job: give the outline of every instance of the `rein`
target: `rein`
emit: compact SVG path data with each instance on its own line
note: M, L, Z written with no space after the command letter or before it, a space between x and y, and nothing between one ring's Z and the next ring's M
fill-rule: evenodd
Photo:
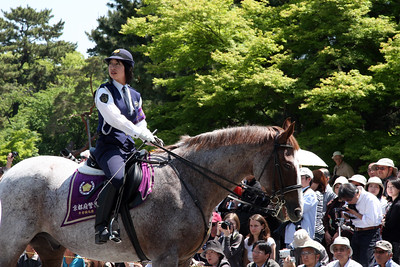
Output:
M268 164L272 158L272 154L274 155L274 178L277 172L278 175L278 180L280 189L274 192L271 197L261 190L255 190L257 195L265 201L272 204L273 208L259 206L254 202L240 201L243 203L257 207L272 213L273 217L279 214L280 210L285 203L284 196L287 193L300 189L302 185L283 186L283 179L280 167L281 166L278 154L278 148L293 148L293 146L288 144L279 144L278 142L279 132L277 131L274 142L274 148L273 152L269 157L264 166L258 179L259 181ZM247 189L252 188L247 185L235 183L225 177L206 168L184 158L165 148L155 143L151 143L155 146L184 163L188 166L202 175L210 181L214 183L236 197L237 199L242 196L239 195L208 175L208 173L217 177L231 184ZM176 169L169 160L168 162L173 168L178 175L179 179L182 181L179 174ZM198 200L193 198L195 197L190 193L189 193L197 206L198 204ZM161 162L158 164L166 164L166 162ZM189 189L184 185L187 190ZM204 214L203 217L205 221Z

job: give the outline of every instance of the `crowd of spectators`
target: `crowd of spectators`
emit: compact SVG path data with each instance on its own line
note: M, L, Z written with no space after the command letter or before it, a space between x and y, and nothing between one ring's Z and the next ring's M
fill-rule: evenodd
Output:
M217 223L217 234L209 239L214 242L219 240L221 254L220 263L216 264L209 262L207 257L200 262L196 261L197 266L231 266L254 267L276 266L291 267L299 266L314 267L324 266L335 267L366 267L379 266L384 267L399 266L400 260L400 228L398 224L400 220L400 203L398 198L400 191L400 180L397 176L398 171L391 159L383 158L368 165L368 180L364 175L355 173L352 167L344 161L344 155L339 151L335 151L331 157L335 164L332 174L325 168L311 170L304 167L300 168L301 183L303 195L303 216L299 222L290 222L282 223L277 227L268 227L271 218L267 214L252 212L257 210L247 207L244 212L247 216L245 225L247 229L240 231L240 224L236 223L232 227L244 237L236 240L235 247L235 261L230 260L231 253L226 253L230 244L224 235L232 236L230 232L220 230L220 226L224 221ZM242 218L244 213L240 208L241 203L237 204L234 199L227 199L216 209L223 214L238 213ZM247 176L243 183L255 185L259 189L262 187ZM242 262L238 261L238 256L242 252ZM243 238L243 246L237 243Z

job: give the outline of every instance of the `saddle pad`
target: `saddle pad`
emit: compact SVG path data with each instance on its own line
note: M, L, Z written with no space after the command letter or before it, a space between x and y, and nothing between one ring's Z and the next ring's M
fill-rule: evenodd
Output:
M106 179L104 175L91 175L80 173L77 169L71 177L70 182L67 205L67 212L64 220L61 227L73 224L95 218L96 209L95 205L95 201L100 191L101 190L94 190L101 186L105 179Z
M67 203L67 212L61 227L70 225L95 218L96 210L95 201L100 191L100 188L106 179L105 175L90 175L82 173L77 169L71 177ZM140 198L132 208L133 208L144 202L144 201L151 192L154 184L154 171L152 165L148 165L147 163L142 163L143 178L139 186L138 191Z

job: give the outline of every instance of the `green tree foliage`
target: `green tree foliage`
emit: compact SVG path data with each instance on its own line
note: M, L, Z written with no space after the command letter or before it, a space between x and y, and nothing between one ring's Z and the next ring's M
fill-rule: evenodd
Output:
M397 69L398 15L395 11L398 6L396 1L310 0L286 1L263 1L245 0L240 3L226 0L208 1L173 1L149 0L121 27L124 34L150 38L148 43L136 47L136 51L148 56L150 61L145 68L156 77L153 81L156 87L166 91L172 97L161 106L151 107L149 124L161 129L169 141L183 133L194 134L213 129L232 125L253 124L279 124L288 115L298 121L297 135L302 146L319 153L328 163L334 150L342 150L346 155L347 160L357 168L377 159L384 154L400 162L400 158L397 152L388 153L388 146L398 143L398 100Z
M183 133L192 135L222 127L251 124L278 125L288 116L297 121L296 135L302 147L317 153L332 167L332 151L341 150L356 170L365 171L367 163L389 156L400 165L400 152L394 148L400 143L399 85L400 65L399 1L367 0L270 0L211 0L146 0L142 1L112 0L108 15L100 18L98 27L87 36L97 44L91 52L94 56L86 60L74 50L74 45L56 41L62 30L62 21L52 26L48 24L51 12L47 10L37 12L29 8L17 8L5 13L5 18L0 20L0 92L3 96L0 100L0 154L19 149L27 151L21 155L56 154L64 147L78 151L88 145L84 121L88 118L92 135L95 130L97 115L89 115L93 104L92 95L96 87L107 79L107 73L103 59L116 48L124 47L132 51L136 62L134 87L142 94L150 128L159 130L158 135L168 143L175 142ZM25 138L29 140L25 149L19 141Z
M50 10L37 11L29 7L17 7L9 12L3 11L4 17L0 19L0 59L2 63L0 69L0 92L2 96L0 100L0 154L0 164L10 150L18 151L21 156L17 160L40 154L48 154L59 155L60 150L67 147L71 150L79 150L88 147L88 138L85 124L89 120L89 127L94 133L96 122L96 113L91 115L93 100L92 95L96 87L106 79L103 61L96 57L85 60L81 54L75 51L76 45L68 42L58 40L62 33L64 22L60 21L54 25L49 25L49 20L53 17Z
M170 95L174 97L172 101L152 110L151 117L155 118L157 114L168 117L168 120L152 120L151 125L161 128L174 138L183 133L193 134L221 127L240 124L273 122L277 109L282 110L285 105L284 99L291 94L289 89L294 80L286 76L278 67L279 57L275 58L283 48L277 44L276 36L270 31L262 30L255 27L253 20L257 20L256 8L269 9L262 4L251 1L243 1L241 7L235 6L231 1L219 0L215 1L145 1L146 7L141 8L137 13L143 17L133 17L129 19L127 25L122 28L124 33L142 36L150 36L152 41L145 46L137 47L138 51L148 55L151 60L146 66L149 72L155 75L154 83L158 87L165 88ZM179 122L176 126L171 121Z

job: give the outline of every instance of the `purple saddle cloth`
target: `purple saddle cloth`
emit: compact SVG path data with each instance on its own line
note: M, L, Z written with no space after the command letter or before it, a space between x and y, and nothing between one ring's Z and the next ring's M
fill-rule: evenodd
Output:
M84 165L76 170L70 178L70 183L67 202L67 211L61 226L62 227L89 220L95 218L96 210L96 200L100 191L101 187L106 179L104 175L95 170L90 175L90 167ZM130 207L133 208L144 202L144 201L152 191L152 188L154 184L154 171L152 166L142 162L141 166L143 178L138 188L138 193L141 195L139 201L135 201L135 205Z

